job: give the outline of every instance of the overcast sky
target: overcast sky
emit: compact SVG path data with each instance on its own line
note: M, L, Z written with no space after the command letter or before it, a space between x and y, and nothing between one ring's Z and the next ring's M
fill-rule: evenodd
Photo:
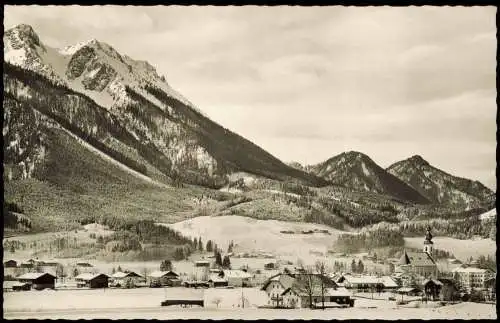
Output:
M496 188L495 168L496 130L496 44L495 7L416 7L402 8L380 7L203 7L138 7L96 6L90 7L6 6L4 26L8 28L19 23L31 24L44 43L54 47L61 47L92 38L105 42L135 59L148 60L168 82L214 120L254 142L285 162L296 161L307 164L320 162L344 151L354 150L364 152L383 167L416 154L421 155L435 166L455 175L479 180L491 188Z

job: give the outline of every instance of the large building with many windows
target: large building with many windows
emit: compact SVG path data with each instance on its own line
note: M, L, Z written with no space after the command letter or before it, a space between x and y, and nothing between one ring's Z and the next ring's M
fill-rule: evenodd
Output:
M486 281L490 278L492 273L488 269L484 269L475 267L458 267L452 271L454 279L459 284L460 288L468 292L474 289L477 290L481 290L486 288Z

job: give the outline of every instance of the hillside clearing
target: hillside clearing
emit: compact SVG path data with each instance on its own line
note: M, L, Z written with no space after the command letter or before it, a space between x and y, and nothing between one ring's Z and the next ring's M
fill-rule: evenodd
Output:
M338 234L343 232L324 225L282 221L274 220L259 220L247 217L237 216L222 216L216 217L206 216L202 216L172 224L168 226L188 237L204 237L205 241L210 240L216 241L225 250L232 239L236 246L237 252L257 252L262 251L281 256L305 258L309 258L312 250L321 253L325 254L335 240ZM300 233L290 234L281 233L280 231L288 231L301 232L310 230L328 230L329 234L316 232L309 234L304 234Z

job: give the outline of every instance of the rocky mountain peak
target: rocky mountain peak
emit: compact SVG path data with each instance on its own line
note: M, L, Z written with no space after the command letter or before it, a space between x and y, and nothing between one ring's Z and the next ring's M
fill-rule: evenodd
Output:
M360 152L356 151L350 151L342 153L348 156L352 156L357 158L366 157L367 157L366 155Z
M33 45L39 46L41 45L39 37L32 27L30 25L24 24L20 24L6 31L6 35L9 34L16 34L19 40L28 44Z
M334 157L331 161L338 161L339 159L338 157L344 157L340 159L340 163L349 163L353 165L362 163L366 163L366 164L371 166L376 164L369 156L361 152L355 151L350 151L342 153L338 156Z
M430 165L424 158L419 155L414 155L407 160L417 165L428 166Z

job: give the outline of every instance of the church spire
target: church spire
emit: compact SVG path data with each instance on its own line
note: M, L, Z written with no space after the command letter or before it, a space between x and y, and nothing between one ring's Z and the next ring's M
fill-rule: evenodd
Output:
M426 230L426 232L424 244L424 252L428 254L430 256L432 256L433 248L433 243L432 239L433 237L431 233L431 228L429 225Z
M432 241L432 239L431 228L429 225L426 230L425 241L426 242L430 244L434 243Z

